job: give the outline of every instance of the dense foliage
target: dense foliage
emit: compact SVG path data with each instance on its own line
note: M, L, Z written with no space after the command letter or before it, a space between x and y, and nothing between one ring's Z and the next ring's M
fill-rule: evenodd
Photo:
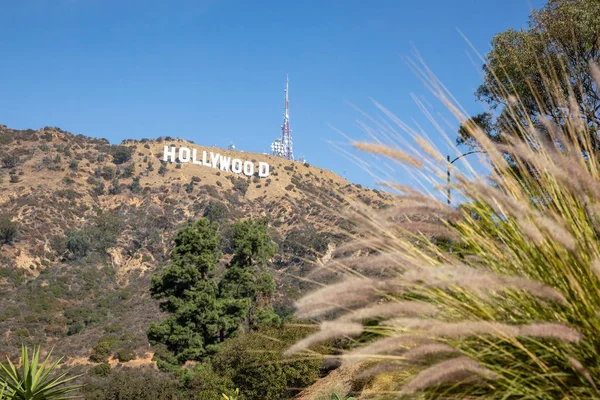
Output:
M149 328L148 335L151 342L157 344L161 350L156 353L159 365L164 368L190 360L200 361L217 351L219 344L243 326L248 329L256 324L254 316L257 309L268 310L275 287L273 279L264 269L266 263L274 254L275 248L268 234L266 221L248 220L236 223L233 228L233 256L222 277L217 276L217 265L220 258L218 226L203 218L179 231L175 238L175 246L171 254L171 265L153 278L151 292L154 297L165 300L161 303L161 310L168 313L167 317Z

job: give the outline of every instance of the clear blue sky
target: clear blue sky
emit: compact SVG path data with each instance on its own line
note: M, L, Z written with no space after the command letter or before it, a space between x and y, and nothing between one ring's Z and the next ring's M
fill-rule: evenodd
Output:
M370 176L338 153L327 141L348 142L328 125L332 125L357 140L364 136L356 121L364 118L345 101L350 101L370 113L377 114L369 98L379 101L404 120L414 119L430 131L410 94L427 95L427 91L400 57L410 55L413 44L431 68L471 114L484 109L472 96L481 78L468 55L469 47L456 30L462 30L480 52L485 53L495 32L525 26L530 10L544 5L541 0L428 0L247 1L243 0L0 0L0 123L19 129L56 126L74 133L106 138L115 144L126 138L152 138L169 135L192 140L199 144L225 146L232 142L245 151L264 152L280 133L285 75L290 73L290 113L296 156L304 155L310 163L334 171L357 183L374 185ZM436 133L430 129L434 141Z

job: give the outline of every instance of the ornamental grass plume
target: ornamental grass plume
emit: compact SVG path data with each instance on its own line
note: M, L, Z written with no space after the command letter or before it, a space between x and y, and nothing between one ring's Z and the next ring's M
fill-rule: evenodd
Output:
M600 399L600 211L600 152L595 148L596 134L572 105L577 88L554 92L561 125L516 118L500 134L502 141L489 140L480 127L470 122L463 125L488 162L490 176L465 175L454 168L452 190L464 200L458 207L449 209L443 200L407 189L404 206L374 211L355 205L355 221L361 228L355 242L339 247L335 258L324 266L344 275L340 280L309 294L298 302L299 314L324 325L322 330L290 349L289 353L308 351L309 345L336 337L352 337L351 343L330 356L341 359L341 365L363 365L362 379L368 378L362 398L461 399ZM422 167L423 176L444 180L447 164L440 165L437 152L428 147L419 154L406 154L379 144L359 144L358 148L406 162L410 168ZM426 70L423 75L435 94L462 122L468 121L450 99L442 85ZM506 98L507 113L520 113L520 98ZM600 69L593 64L590 72L599 99ZM385 382L385 391L368 390L379 383ZM388 187L401 187L389 182Z

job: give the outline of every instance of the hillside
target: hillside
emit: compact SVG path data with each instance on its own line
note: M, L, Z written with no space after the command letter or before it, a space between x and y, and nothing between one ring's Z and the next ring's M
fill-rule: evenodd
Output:
M0 247L0 328L5 340L0 343L0 351L10 353L23 341L48 343L56 346L56 351L77 360L85 360L100 337L111 339L117 347L135 350L141 359L149 349L145 333L150 322L159 318L157 303L147 294L151 275L167 263L173 235L186 222L205 216L222 224L224 231L232 221L252 216L267 216L271 222L273 238L280 248L271 265L277 282L280 301L276 306L283 313L290 313L290 303L308 285L295 278L309 270L311 262L345 237L352 225L339 214L348 200L360 200L373 207L381 207L394 201L391 195L352 184L330 171L266 155L210 148L175 138L127 140L118 145L48 127L38 130L16 130L0 125L0 217L16 226L16 235ZM267 162L271 167L268 178L252 177L190 163L161 163L165 145L191 148L255 162ZM227 242L222 247L227 258Z

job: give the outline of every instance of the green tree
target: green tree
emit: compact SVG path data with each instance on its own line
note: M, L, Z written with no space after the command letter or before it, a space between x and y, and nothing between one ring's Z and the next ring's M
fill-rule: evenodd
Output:
M205 356L215 352L219 341L219 321L220 309L217 297L217 286L215 275L220 254L218 250L219 240L217 233L218 225L210 224L207 219L201 219L179 231L175 238L175 247L171 254L171 265L160 275L155 275L152 280L151 289L152 296L164 300L161 304L161 310L170 313L167 317L158 323L151 325L148 331L149 340L156 344L163 343L167 351L180 363L190 360L202 360ZM166 361L166 357L161 357Z
M223 318L223 333L230 334L234 332L243 324L248 328L252 327L254 314L257 309L271 306L270 301L275 289L275 284L273 279L266 269L267 261L276 253L276 247L268 233L267 219L254 220L249 219L235 224L233 228L233 256L219 285L219 294L227 311Z
M547 135L551 135L542 121L549 120L557 126L565 126L565 118L576 109L588 127L587 131L593 151L600 151L600 141L594 134L600 127L600 96L590 70L590 63L598 63L600 58L600 3L596 0L550 0L543 8L532 12L528 28L520 30L509 29L496 35L492 41L492 49L487 55L484 66L484 80L476 92L478 98L501 112L494 121L489 113L478 114L469 121L477 124L495 141L503 140L501 132L509 131L525 133L525 130L507 129L518 123L528 126L534 125ZM459 133L458 143L476 146L464 124Z
M153 277L151 291L153 297L163 299L161 310L169 313L167 317L158 323L152 325L148 331L149 340L158 347L154 357L161 368L168 369L189 360L202 360L216 352L223 341L244 326L248 329L260 326L271 326L280 324L279 318L272 312L270 300L275 290L274 280L265 269L266 262L275 254L275 247L268 234L266 220L237 222L234 226L233 241L234 253L225 273L218 283L216 275L218 262L221 255L218 225L212 223L205 217L177 232L171 257L171 265L160 274Z

